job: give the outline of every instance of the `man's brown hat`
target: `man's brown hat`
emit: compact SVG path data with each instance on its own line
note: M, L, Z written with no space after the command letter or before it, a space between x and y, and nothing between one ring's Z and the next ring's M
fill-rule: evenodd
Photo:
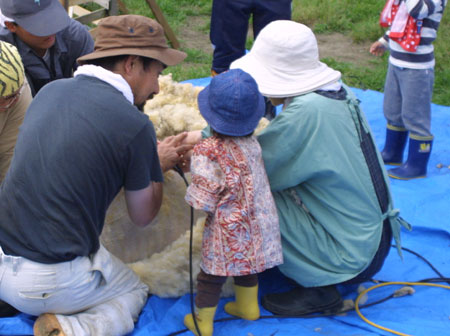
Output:
M94 52L85 55L77 59L78 64L82 64L86 61L96 59L114 56L125 55L134 55L151 58L158 60L164 64L170 66L178 64L186 58L186 53L173 49L168 47L162 26L154 20L140 15L122 15L107 17L101 20L96 30L96 36Z

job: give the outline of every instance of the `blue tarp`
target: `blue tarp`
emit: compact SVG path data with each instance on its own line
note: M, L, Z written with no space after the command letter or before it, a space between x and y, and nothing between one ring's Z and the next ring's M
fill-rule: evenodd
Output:
M428 167L428 178L409 181L390 180L395 207L401 209L401 216L413 225L413 231L402 231L402 245L418 253L427 259L446 277L450 276L450 107L432 104L432 130L435 137L433 150ZM362 310L363 314L374 323L403 333L417 336L450 335L450 289L415 287L416 292L412 295L393 299ZM354 311L341 316L300 319L262 319L254 321L235 320L215 323L214 336L243 336L339 335L393 335L390 333L373 327L366 323ZM189 294L177 299L164 299L154 296L150 297L131 335L136 336L150 335L155 336L165 336L183 329L183 316L190 312ZM383 269L376 275L376 279L390 281L415 281L438 276L423 260L405 250L403 261L392 247ZM376 142L381 149L384 141L385 121L382 112L383 93L366 90L354 89L375 135ZM0 319L0 335L32 335L32 326L34 318L20 313L17 317ZM276 269L264 272L260 278L260 294L286 290L289 286ZM368 293L368 302L373 302L391 294L400 286L386 286ZM345 299L356 299L356 286L341 286L340 289ZM232 299L221 299L215 319L230 317L223 310L224 304ZM210 77L188 81L195 85L204 86L209 83ZM262 308L261 315L272 315ZM365 288L372 286L372 283L364 283ZM193 335L187 332L182 335Z

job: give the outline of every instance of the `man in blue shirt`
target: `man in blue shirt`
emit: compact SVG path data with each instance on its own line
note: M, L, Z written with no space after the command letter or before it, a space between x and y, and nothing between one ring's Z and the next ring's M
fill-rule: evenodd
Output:
M9 172L0 187L0 272L2 276L0 298L22 312L39 317L33 327L35 336L62 335L124 335L130 333L146 301L148 289L130 269L106 250L98 239L103 229L107 208L123 187L129 217L138 226L148 226L159 212L163 195L163 173L177 165L192 146L182 144L185 133L157 141L153 125L147 116L136 108L159 92L158 77L165 67L178 64L186 57L186 53L168 48L162 26L152 19L137 15L108 16L99 23L95 51L77 59L80 65L72 78L58 80L45 85L33 99L20 130Z
M56 79L71 77L77 66L76 59L93 51L94 41L85 26L69 17L67 13L58 0L24 0L20 1L8 0L0 0L0 8L4 17L4 27L0 28L0 39L16 46L22 58L26 75L34 96L44 85Z

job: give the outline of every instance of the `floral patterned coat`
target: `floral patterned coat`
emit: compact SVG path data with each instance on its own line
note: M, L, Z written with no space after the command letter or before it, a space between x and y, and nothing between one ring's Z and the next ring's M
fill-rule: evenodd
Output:
M223 276L238 276L258 273L283 263L277 212L270 188L262 159L261 149L255 137L221 137L213 136L203 140L195 146L191 160L191 183L187 191L185 199L194 208L206 211L208 215L203 235L201 268L208 274Z

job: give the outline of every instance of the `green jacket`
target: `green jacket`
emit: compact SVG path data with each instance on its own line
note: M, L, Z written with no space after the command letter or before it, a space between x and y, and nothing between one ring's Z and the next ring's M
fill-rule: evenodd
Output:
M347 98L343 100L330 99L314 92L295 97L285 104L284 110L258 135L269 180L278 211L283 248L284 262L279 268L286 276L307 287L339 283L353 278L365 269L371 262L379 246L384 221L388 216L396 243L400 247L400 225L411 227L398 216L398 210L393 210L392 201L389 196L389 210L383 214L380 208L367 165L360 146L359 124L361 120L364 129L370 133L369 127L355 97L347 86ZM379 153L378 159L382 168L385 180L388 186L388 178Z

